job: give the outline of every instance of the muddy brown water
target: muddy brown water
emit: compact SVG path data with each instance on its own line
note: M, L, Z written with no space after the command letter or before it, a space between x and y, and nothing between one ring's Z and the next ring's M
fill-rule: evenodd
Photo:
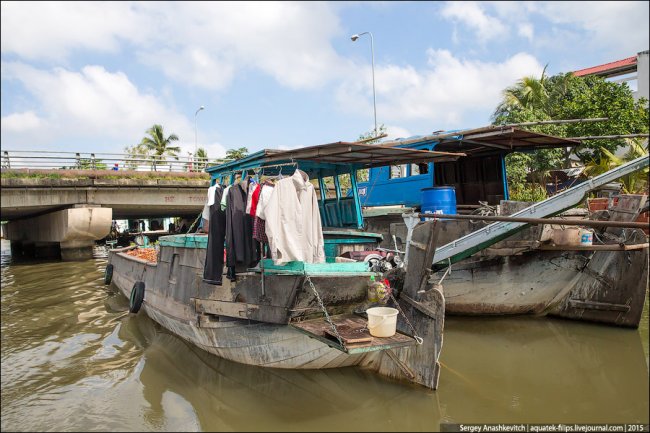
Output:
M648 300L640 329L626 329L548 318L481 318L449 317L446 322L439 389L435 391L395 381L358 368L312 371L290 371L250 367L220 359L196 349L159 327L144 315L128 315L128 300L102 281L106 256L100 247L94 259L81 262L12 262L7 241L2 241L1 342L1 431L438 431L442 423L648 423Z

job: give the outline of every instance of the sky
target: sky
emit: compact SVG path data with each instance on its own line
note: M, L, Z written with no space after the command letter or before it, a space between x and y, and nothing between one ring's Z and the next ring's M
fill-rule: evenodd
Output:
M122 153L125 147L139 143L153 124L162 124L166 135L177 134L183 157L202 146L211 158L224 157L227 149L288 149L340 141L354 141L374 128L374 93L377 123L386 125L388 138L430 134L434 131L474 128L488 125L504 89L527 75L540 76L545 66L549 75L577 70L630 57L649 48L649 2L524 2L400 2L57 2L1 1L1 150L62 151ZM369 32L353 42L350 35Z

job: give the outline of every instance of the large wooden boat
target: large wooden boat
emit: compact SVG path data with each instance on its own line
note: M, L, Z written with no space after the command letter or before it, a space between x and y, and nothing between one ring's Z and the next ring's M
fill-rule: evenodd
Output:
M427 284L436 243L437 225L434 221L417 228L414 233L402 291L394 294L387 306L399 309L395 335L388 337L374 337L369 334L364 310L368 307L367 290L370 277L382 275L371 271L365 262L342 262L335 260L342 252L367 249L380 240L380 236L360 230L363 224L358 196L346 197L341 193L340 176L349 173L352 189L356 192L356 170L382 164L389 160L408 161L425 161L456 158L454 154L405 149L397 149L359 143L334 143L289 151L261 151L241 160L208 169L214 182L234 181L235 174L251 170L261 173L288 173L299 168L318 180L322 194L319 199L327 259L325 263L290 262L276 265L271 259L262 259L256 267L237 269L235 282L224 278L221 285L210 284L203 279L208 235L194 234L164 236L159 239L156 261L131 256L129 247L109 251L105 282L114 284L130 300L132 309L135 305L166 329L206 351L226 359L254 366L293 369L314 369L360 366L390 377L420 384L432 389L437 387L440 370L438 360L441 351L444 322L444 299L438 287ZM335 197L328 197L325 178L334 177Z
M438 263L439 253L434 257L434 282L442 282L444 289L447 313L461 315L551 315L628 327L638 327L648 287L648 238L641 229L610 228L596 232L601 240L588 247L544 242L541 229L513 230L491 235L489 225L476 216L474 221L447 219L439 220L438 252L479 231L484 231L482 240L464 250L450 267L446 259ZM384 144L404 148L464 151L467 155L455 161L438 162L421 165L395 163L371 169L368 181L358 185L363 204L369 229L383 234L385 247L391 247L392 237L407 239L407 223L402 218L404 212L411 212L422 205L424 191L433 187L449 186L455 190L456 203L451 211L448 205L441 206L445 213L467 214L479 210L479 200L495 209L500 205L503 216L512 213L503 209L523 204L518 210L530 206L531 213L544 208L545 202L525 204L509 201L504 158L508 153L546 148L576 146L579 141L549 136L512 127L491 127L396 140ZM612 221L636 222L648 196L620 199L605 216ZM580 185L576 185L568 203L548 208L544 216L556 215L578 204L596 179L592 179ZM602 185L624 175L619 167L600 176ZM647 156L628 163L630 170L647 167ZM557 232L562 233L565 229L558 226ZM390 205L405 205L399 208Z
M595 231L597 242L587 245L554 241L556 235L569 232L569 227L549 226L544 230L540 227L527 230L496 244L492 247L452 265L450 274L446 270L437 272L434 277L438 281L444 277L443 281L447 313L459 315L507 315L520 314L547 315L627 327L638 327L642 314L648 286L648 239L643 230L611 227ZM635 222L647 201L647 195L621 195L611 202L607 212L600 213L600 218L606 217L606 221Z

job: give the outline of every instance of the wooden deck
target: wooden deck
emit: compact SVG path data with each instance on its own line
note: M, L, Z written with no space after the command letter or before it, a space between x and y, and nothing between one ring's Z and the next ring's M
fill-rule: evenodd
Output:
M330 324L323 318L291 323L292 326L308 335L344 352L349 354L360 353L382 350L399 347L411 346L416 344L415 339L398 331L392 337L375 337L370 334L367 328L367 320L359 316L352 314L343 314L330 317L344 343L343 347L339 342Z

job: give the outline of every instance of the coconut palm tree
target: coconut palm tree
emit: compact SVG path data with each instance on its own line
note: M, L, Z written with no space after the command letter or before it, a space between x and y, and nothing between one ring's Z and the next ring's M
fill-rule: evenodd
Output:
M202 170L203 168L204 170L207 165L208 160L208 156L207 151L203 148L198 148L195 157L197 170Z
M506 88L503 92L503 98L492 117L496 119L504 114L514 110L528 110L549 115L549 93L547 87L547 78L545 74L547 64L542 72L540 79L533 76L526 76L521 79L513 86Z
M170 156L178 160L177 152L180 152L180 147L176 146L170 146L171 141L178 141L179 139L177 135L172 133L166 138L164 134L163 128L160 124L155 124L145 132L150 135L143 138L140 144L151 151L153 157L154 171L156 166L156 161L160 161L165 156Z
M598 158L594 158L585 165L584 175L591 177L599 175L608 171L622 164L643 156L648 156L648 152L639 141L633 141L630 145L626 153L620 158L605 148L600 147L600 153ZM623 186L623 192L630 194L635 194L647 192L648 186L648 168L623 176L620 180Z
M243 158L248 155L248 149L245 147L241 147L237 149L228 149L226 152L226 159L238 160L239 159Z

